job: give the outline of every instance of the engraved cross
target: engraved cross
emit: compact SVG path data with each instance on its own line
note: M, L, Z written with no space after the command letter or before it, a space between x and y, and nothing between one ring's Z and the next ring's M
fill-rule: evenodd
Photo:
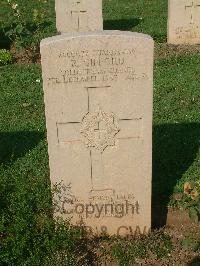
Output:
M88 149L89 154L90 158L90 165L91 191L103 190L111 189L107 185L107 180L105 172L103 152L109 146L115 146L115 139L119 140L120 143L129 139L142 139L142 118L119 118L118 120L119 128L116 124L113 114L108 114L101 110L95 114L89 112L91 111L90 104L90 98L89 89L99 88L100 89L105 87L88 87L84 89L86 89L88 96L88 112L82 121L76 121L61 123L57 123L57 137L59 145L64 144L72 144L76 142L84 142L80 135L81 131L84 136L86 140L85 144ZM83 125L84 119L86 119L86 123ZM111 86L105 86L108 88Z
M98 124L96 129L95 130L96 134L97 133L99 139L101 139L101 136L105 134L106 132L105 123L102 121L100 121L96 124Z
M186 4L185 9L186 10L190 9L189 10L191 11L190 20L190 24L194 24L194 20L195 14L194 15L196 8L200 7L200 4L195 4L193 0L191 4L187 6Z
M81 1L78 1L71 3L75 5L74 9L73 7L71 11L71 16L73 24L74 24L75 30L79 31L82 28L84 28L88 26L87 23L87 19L86 14L87 16L87 10L84 10L86 9L80 7L81 3Z

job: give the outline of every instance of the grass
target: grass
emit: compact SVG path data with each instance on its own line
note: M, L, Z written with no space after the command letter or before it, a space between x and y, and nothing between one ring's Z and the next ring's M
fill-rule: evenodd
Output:
M22 254L25 262L30 253L24 254L24 249L30 241L35 241L36 233L48 238L44 241L50 242L51 236L46 231L45 223L42 234L36 230L38 219L44 221L51 211L51 206L47 148L41 74L41 69L39 65L13 65L0 68L0 79L1 89L0 100L2 104L0 110L0 143L1 207L5 212L5 222L2 226L6 232L10 231L11 237L15 234L24 237L15 239L14 243L5 243L12 246L18 253ZM155 206L161 201L165 209L173 194L181 190L185 181L196 179L200 173L200 154L198 150L200 131L199 123L200 117L199 107L200 97L200 92L198 88L198 69L200 61L199 55L185 57L157 60L155 64L154 114L154 128L153 193ZM34 245L29 249L41 258L41 254L36 251ZM25 226L34 220L33 231ZM6 222L11 219L13 223L7 228ZM113 256L119 256L118 246ZM25 241L21 247L18 246L18 241ZM8 254L12 257L22 255ZM56 234L51 228L51 235ZM50 247L56 249L57 245ZM7 207L11 208L8 213ZM37 245L41 245L36 241Z
M172 249L172 245L171 240L169 236L160 232L156 232L158 233L150 234L148 237L144 236L138 239L135 239L128 242L126 240L124 241L120 239L120 240L116 241L112 248L112 255L116 261L117 261L119 266L126 266L131 265L131 263L135 262L140 259L140 260L144 259L148 257L149 253L153 253L157 258L162 258L168 255Z
M161 42L166 41L167 9L167 0L162 1L158 0L147 1L143 0L132 1L126 0L109 0L111 1L104 0L103 3L104 29L109 30L125 30L142 32L151 35L156 41ZM18 3L18 7L22 14L23 24L26 24L27 29L23 35L23 41L25 45L32 46L38 46L41 39L50 36L55 35L56 30L55 25L55 21L54 0L43 1L25 0L16 0L13 2ZM1 27L0 32L0 48L9 47L12 43L5 35L6 32L10 31L11 24L15 29L15 21L13 21L12 11L8 7L7 0L1 0L0 23ZM39 20L40 24L39 30L33 21L34 9L37 9L42 16ZM14 32L13 32L11 37L17 46L22 45L20 40L15 39ZM25 1L27 5L23 5Z
M165 42L167 35L167 0L160 1L158 0L147 1L143 0L132 1L126 0L116 0L106 1L106 0L102 3L104 3L104 29L120 30L124 30L140 32L151 35L156 41L161 42Z
M191 180L195 181L199 180L200 172L200 153L199 149L200 133L200 109L199 72L200 56L183 56L181 57L174 57L167 59L157 60L155 65L154 94L154 111L153 152L153 203L155 214L157 211L157 206L161 207L161 212L164 217L166 214L166 206L169 205L173 206L176 205L175 195L178 193L183 193L183 187L185 182ZM159 218L155 215L155 220Z
M158 60L155 66L155 74L154 105L154 138L156 142L154 146L155 164L156 162L156 158L163 158L165 161L157 163L161 170L156 169L157 181L159 176L163 174L167 176L166 180L165 191L172 181L172 189L176 183L179 185L176 181L181 178L189 176L193 172L193 178L200 176L199 159L199 150L198 148L200 132L200 127L199 123L200 119L200 104L199 80L200 74L199 72L200 56L186 56L188 57L173 58L166 60ZM195 167L197 171L193 171Z
M41 70L39 66L33 65L27 66L14 65L0 68L1 93L0 98L1 106L0 125L1 123L0 134L0 207L1 211L0 228L0 265L56 265L55 258L59 259L57 254L64 254L63 262L65 261L67 265L74 265L74 252L77 242L80 238L80 234L78 230L71 230L61 222L55 224L52 219L51 192L49 178L47 147L45 128L44 109L42 97L41 76Z
M41 72L40 65L32 64L0 66L0 211L0 265L70 265L91 265L92 252L82 238L80 231L76 229L70 229L61 222L54 224L52 218L51 193L50 188L47 146ZM153 137L153 209L154 225L162 224L161 217L165 220L167 205L176 206L175 194L183 192L183 185L186 181L199 180L200 172L200 153L199 149L200 135L200 74L199 70L200 56L195 52L191 52L186 46L184 52L179 53L175 50L169 50L167 56L158 57L155 62L154 73L154 114ZM131 1L127 0L104 1L103 11L104 15L104 28L135 31L146 33L152 35L155 41L161 43L157 46L158 52L165 50L167 14L167 1L154 0L150 1L144 0ZM114 241L109 255L121 265L128 265L138 259L147 256L147 245L153 246L152 252L157 256L164 257L172 248L168 236L155 233L150 238L129 242L118 239ZM43 3L46 8L44 22L37 32L35 30L29 40L32 46L38 46L40 39L46 36L54 35L55 29L54 0ZM12 24L8 18L9 14L6 1L1 0L0 21L0 47L6 48L15 44L16 40L8 40L5 36L5 30ZM35 1L26 1L25 18L29 21L31 17L30 11L39 6ZM83 264L77 264L77 259L85 258ZM19 5L25 2L17 1Z

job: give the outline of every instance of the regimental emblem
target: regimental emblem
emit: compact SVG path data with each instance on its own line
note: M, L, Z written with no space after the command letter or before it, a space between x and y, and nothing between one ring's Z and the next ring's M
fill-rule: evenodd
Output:
M81 130L80 130L82 137L83 142L85 143L86 147L91 148L89 149L94 148L102 152L109 146L114 146L115 144L115 137L116 135L120 130L117 124L116 125L116 120L113 113L106 113L102 110L100 108L97 112L93 113L87 113L84 117L81 126Z

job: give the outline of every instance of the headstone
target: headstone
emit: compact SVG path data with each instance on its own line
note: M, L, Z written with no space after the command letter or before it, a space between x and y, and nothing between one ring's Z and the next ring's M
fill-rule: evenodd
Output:
M139 230L143 233L147 232L151 225L151 183L152 161L152 94L153 72L153 41L150 36L137 33L114 31L104 31L106 32L66 34L42 40L41 49L46 117L51 181L58 194L54 196L56 204L56 215L71 219L72 224L84 225L95 234L105 233L122 235L133 234Z
M76 32L85 32L90 31L103 30L102 4L102 0L57 0L55 1L56 7L56 17L57 31L61 33Z
M199 44L200 42L200 0L169 0L169 5L168 10L169 14L168 23L168 43L175 44Z

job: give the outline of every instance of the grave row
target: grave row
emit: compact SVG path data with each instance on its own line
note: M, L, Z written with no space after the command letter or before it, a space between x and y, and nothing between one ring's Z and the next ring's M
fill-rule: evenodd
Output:
M62 33L75 32L82 32L103 30L102 5L102 0L56 0L56 20L57 28L58 32ZM173 44L196 44L200 43L200 0L168 0L168 43Z

